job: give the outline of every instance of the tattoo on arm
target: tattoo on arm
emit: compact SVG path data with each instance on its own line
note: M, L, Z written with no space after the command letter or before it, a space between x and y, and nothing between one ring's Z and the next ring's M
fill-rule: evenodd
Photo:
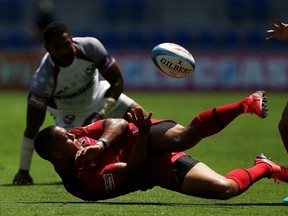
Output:
M126 120L118 118L116 119L111 118L103 120L103 127L104 131L101 137L105 138L109 141L113 143L121 137L122 137L124 133L125 133L129 126L128 122Z

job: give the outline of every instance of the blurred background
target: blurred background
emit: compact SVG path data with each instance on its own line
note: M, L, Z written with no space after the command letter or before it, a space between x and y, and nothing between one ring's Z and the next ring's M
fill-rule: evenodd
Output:
M288 23L288 0L282 0L156 0L49 0L0 0L0 90L13 89L27 90L32 76L45 50L42 45L41 32L45 25L54 20L64 21L69 26L73 36L93 36L99 39L119 63L126 81L126 89L132 90L248 90L257 88L279 91L288 90L288 60L287 43L276 41L265 41L266 31L277 18ZM196 69L194 74L187 78L181 79L170 78L157 71L150 58L150 52L153 47L162 42L173 42L181 45L191 52L196 62Z

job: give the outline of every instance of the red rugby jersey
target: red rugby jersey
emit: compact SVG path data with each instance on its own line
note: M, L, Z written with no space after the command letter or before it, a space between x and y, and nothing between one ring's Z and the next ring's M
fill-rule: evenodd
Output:
M110 198L129 193L138 190L147 190L157 185L169 189L172 176L174 161L183 155L187 155L184 152L176 153L155 154L151 153L148 155L145 168L140 170L137 174L133 175L130 180L123 183L121 177L115 169L114 163L119 162L127 162L134 145L136 143L138 136L138 129L134 124L130 123L129 126L129 130L123 138L109 147L99 154L97 158L91 162L87 163L76 163L71 167L64 170L58 173L62 180L67 191L80 198L86 200L98 200ZM84 127L79 127L68 131L76 135L76 137L83 146L95 145L103 132L103 125L100 121ZM158 123L158 120L153 120L154 123Z

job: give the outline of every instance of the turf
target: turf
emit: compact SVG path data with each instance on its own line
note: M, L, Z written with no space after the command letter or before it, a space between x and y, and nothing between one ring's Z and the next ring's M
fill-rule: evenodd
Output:
M32 163L31 174L35 182L34 186L14 186L10 184L18 168L19 153L22 136L25 125L26 101L26 92L14 92L0 91L0 135L1 139L0 150L0 215L7 215L113 215L211 215L288 215L288 207L282 204L283 197L288 196L288 192L286 183L274 184L272 179L264 179L257 183L242 195L226 201L195 198L169 191L156 187L145 192L137 192L120 197L99 202L84 202L65 192L58 176L54 173L51 165L34 154ZM204 140L194 148L187 152L197 159L201 160L221 174L225 174L235 168L241 167L246 168L252 166L255 155L264 152L278 163L287 164L287 155L281 142L277 127L280 116L287 99L286 93L267 92L268 98L269 116L264 120L249 114L240 116L219 134ZM195 115L206 109L239 100L251 92L196 92L174 93L170 92L162 93L154 93L128 92L127 94L134 98L149 111L153 111L153 117L173 119L186 126ZM43 127L54 123L48 113Z

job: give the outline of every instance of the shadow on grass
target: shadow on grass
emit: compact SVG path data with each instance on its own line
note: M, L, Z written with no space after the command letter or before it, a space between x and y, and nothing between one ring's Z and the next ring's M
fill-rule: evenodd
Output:
M97 202L89 202L85 201L73 202L59 202L55 201L39 202L32 201L30 202L18 202L16 203L23 204L60 204L64 205L75 204L83 204L104 205L131 205L152 206L167 206L196 207L204 207L202 206L209 207L227 207L232 206L230 207L241 206L288 206L282 203L210 203L206 204L188 203L177 203L157 202L105 202L101 201Z
M36 183L29 185L22 185L6 184L1 184L0 186L9 187L13 186L17 187L32 186L42 186L57 185L62 185L62 182L50 182L48 183Z
M79 201L71 202L51 201L24 201L20 202L16 202L16 203L23 204L53 204L68 205L79 204L106 205L120 205L124 206L127 205L134 206L132 205L153 206L171 206L192 207L204 207L202 206L214 208L220 207L251 206L287 206L287 204L279 203L180 203L158 202L116 202L110 201L112 202L106 201ZM62 182L51 182L47 183L35 183L31 185L21 185L5 184L1 184L0 186L8 187L12 187L37 186L62 185Z

